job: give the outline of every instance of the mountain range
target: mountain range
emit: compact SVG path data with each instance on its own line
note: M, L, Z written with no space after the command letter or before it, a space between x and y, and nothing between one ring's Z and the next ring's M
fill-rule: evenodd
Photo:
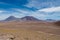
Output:
M16 20L23 21L38 21L40 20L32 16L26 16L21 18L17 18L13 16L11 16L7 18L3 21L12 21Z
M50 22L57 21L52 19L41 20L36 18L32 16L26 16L21 18L17 18L13 16L10 16L4 20L0 21L0 22L11 21L45 21Z

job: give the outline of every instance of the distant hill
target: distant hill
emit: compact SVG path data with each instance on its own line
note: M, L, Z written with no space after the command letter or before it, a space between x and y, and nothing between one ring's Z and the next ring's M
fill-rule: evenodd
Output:
M21 18L17 18L13 16L11 16L4 20L5 21L11 21L20 19Z
M51 22L55 22L57 20L50 19L46 19L46 21Z
M38 21L40 20L32 16L24 16L26 17L22 17L21 20L26 21Z

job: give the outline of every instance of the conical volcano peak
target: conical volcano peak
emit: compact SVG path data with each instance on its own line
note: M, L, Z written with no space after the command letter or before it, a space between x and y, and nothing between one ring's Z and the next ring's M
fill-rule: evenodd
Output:
M26 17L22 17L21 19L27 21L38 21L38 19L32 16L24 16Z
M11 16L7 17L10 18L15 18L17 17Z
M4 20L7 21L17 20L19 19L13 16L11 16L6 19Z

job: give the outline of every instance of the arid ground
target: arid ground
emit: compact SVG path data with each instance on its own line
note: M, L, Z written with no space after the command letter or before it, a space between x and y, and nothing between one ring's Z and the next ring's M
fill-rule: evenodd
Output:
M56 25L51 22L47 22L37 21L26 21L28 22L24 21L26 22L22 21L24 22L20 21L11 21L9 22L0 22L0 40L60 40L60 27L58 26L54 26Z

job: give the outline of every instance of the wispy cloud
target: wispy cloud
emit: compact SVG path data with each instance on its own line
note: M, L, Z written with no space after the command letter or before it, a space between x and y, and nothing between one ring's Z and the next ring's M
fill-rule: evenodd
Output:
M3 20L10 16L12 14L5 14L9 12L0 10L0 20Z
M29 0L29 3L26 5L24 6L30 7L34 7L38 9L47 8L51 7L60 6L59 2L60 4L59 0Z
M50 19L55 19L55 20L57 19L58 20L60 19L60 12L58 12L59 10L57 8L60 8L60 7L54 7L54 9L56 9L56 10L54 10L54 12L53 11L51 12L51 11L49 11L49 9L51 10L50 8L48 9L47 7L46 9L48 9L48 12L46 12L47 10L43 10L43 12L42 11L39 11L43 9L37 10L37 11L22 10L23 9L13 8L9 10L0 10L0 20L2 20L12 15L12 16L18 17L20 18L25 16L33 16L39 19L42 19L43 20L51 18ZM58 11L56 12L57 9ZM53 15L52 15L53 14Z
M59 7L55 7L47 8L39 10L39 11L46 12L60 12L60 5Z
M0 13L2 13L6 11L0 10Z

